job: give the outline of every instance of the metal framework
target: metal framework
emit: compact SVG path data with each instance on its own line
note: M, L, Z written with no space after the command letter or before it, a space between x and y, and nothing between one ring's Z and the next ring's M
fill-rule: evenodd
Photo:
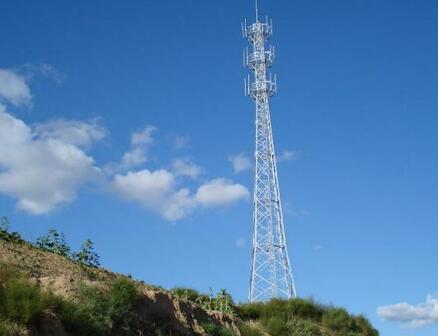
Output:
M244 52L244 65L248 67L252 73L245 81L245 94L255 100L255 142L255 182L253 198L253 245L249 292L249 302L266 301L275 298L296 298L296 292L287 249L279 187L269 105L269 100L277 91L276 76L267 75L267 70L274 63L275 51L273 47L265 48L266 41L272 36L273 30L272 21L260 22L258 14L258 8L256 0L256 21L248 26L246 19L242 26L242 35L249 41L252 50L248 52L248 47Z

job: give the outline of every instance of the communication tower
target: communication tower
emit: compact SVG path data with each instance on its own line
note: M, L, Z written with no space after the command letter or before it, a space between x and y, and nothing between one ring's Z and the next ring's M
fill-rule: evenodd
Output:
M247 24L246 19L242 25L242 34L249 42L252 48L244 50L244 65L248 67L252 73L245 81L245 94L253 99L255 103L255 169L253 201L253 244L249 292L249 302L266 301L272 298L292 298L297 297L289 258L287 249L276 162L271 122L269 102L270 98L277 93L277 85L276 76L268 75L267 70L274 64L275 54L274 47L265 48L267 40L272 36L273 30L272 22L267 19L263 22L259 20L258 5L257 0L255 0L255 23Z

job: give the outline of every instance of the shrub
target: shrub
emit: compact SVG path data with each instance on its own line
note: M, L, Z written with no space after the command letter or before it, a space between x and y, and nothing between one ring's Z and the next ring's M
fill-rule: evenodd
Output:
M287 320L279 316L276 316L268 318L262 320L261 322L262 324L265 328L268 333L272 336L285 336L289 334L289 329L287 324Z
M177 296L178 297L185 299L194 303L195 303L198 298L200 295L200 294L197 290L189 288L183 287L176 287L171 290L171 293Z
M25 332L24 328L20 326L15 323L5 320L0 320L0 336L17 336L25 334Z
M331 308L324 312L322 319L322 325L332 330L337 331L341 331L346 333L348 331L353 330L354 326L352 317L342 308Z
M106 335L121 319L132 307L137 297L137 290L134 283L127 279L117 279L106 289L99 287L84 286L81 290L81 296L78 304L74 304L68 303L63 305L61 309L61 317L67 331L75 335L87 336L90 335Z
M231 330L221 326L219 326L213 323L206 323L208 324L204 324L203 327L208 336L235 336L234 332Z
M298 317L304 319L309 319L320 322L321 321L324 310L321 306L310 300L298 299L290 300L284 302L284 308L288 313L288 317L289 319Z
M16 334L14 330L19 327L34 323L38 324L38 319L45 310L49 309L57 314L69 334L73 336L101 336L108 335L116 324L127 314L134 304L137 297L137 290L134 283L127 279L118 279L111 283L108 288L84 286L81 291L78 302L69 302L53 295L42 291L37 284L30 282L24 274L20 274L14 269L2 266L0 270L0 336L10 336Z
M365 317L360 315L361 316L357 316L354 320L354 324L360 335L365 336L378 336L379 334L377 330L373 328L370 322Z
M309 320L297 319L293 319L288 321L287 325L288 325L289 334L287 335L292 336L322 336L322 334L320 330L320 328L317 323Z
M233 300L230 294L224 289L220 290L215 297L211 288L208 295L204 294L201 294L197 291L193 289L184 287L176 287L171 290L171 293L181 298L185 299L194 303L207 310L220 311L220 312L232 315L234 314L234 305Z
M238 315L244 320L255 320L259 319L263 315L264 309L264 303L258 302L254 303L246 304L238 306Z
M243 322L239 327L239 328L241 335L242 336L264 336L264 333L260 330L253 326L245 322Z
M10 320L22 325L28 324L31 321L37 317L46 309L52 306L55 300L51 295L42 292L38 286L29 282L24 276L17 273L14 270L6 268L2 268L0 272L0 316L1 318Z
M96 319L94 315L90 313L89 306L82 304L77 304L65 301L60 304L59 313L60 317L63 325L66 331L68 331L71 335L84 336L102 336L106 334L106 326L102 325L102 323Z

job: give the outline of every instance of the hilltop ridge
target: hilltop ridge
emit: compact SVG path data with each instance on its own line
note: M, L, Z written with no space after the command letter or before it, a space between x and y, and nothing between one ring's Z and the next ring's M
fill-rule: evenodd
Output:
M228 293L222 291L216 296L199 294L195 289L177 288L169 291L96 266L90 266L70 257L61 249L49 252L21 239L19 234L0 230L0 336L142 336L289 336L379 336L378 331L374 329L365 317L349 315L345 309L321 305L310 300L299 299L289 300L273 300L266 303L234 304Z
M5 277L4 271L17 273L40 288L42 293L47 292L68 302L81 302L81 296L87 288L105 290L118 281L126 281L135 287L136 293L133 304L122 318L122 322L111 331L110 335L206 335L205 326L211 325L232 330L235 334L240 335L236 324L237 320L231 316L215 311L207 311L187 300L182 299L165 290L133 280L126 276L103 269L85 267L56 254L42 251L27 244L10 243L0 239L0 264L1 276ZM17 326L14 335L44 336L49 335L57 336L70 335L66 330L61 317L57 316L58 308L52 305L46 309L42 315L30 320L26 326ZM48 326L54 330L47 330ZM3 335L0 327L0 335Z

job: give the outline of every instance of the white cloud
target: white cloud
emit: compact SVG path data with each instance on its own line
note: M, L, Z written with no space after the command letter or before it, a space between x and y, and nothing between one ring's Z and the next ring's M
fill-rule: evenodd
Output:
M154 171L144 170L133 172L129 172L125 175L116 175L114 179L113 185L116 192L125 199L137 202L150 211L157 212L166 220L177 220L184 217L190 213L195 204L187 189L176 190L175 183L175 176L170 172L162 169Z
M154 126L146 125L142 130L138 132L134 132L131 137L131 144L135 146L149 146L153 143L154 139L153 138L153 134L156 129Z
M102 140L107 134L107 130L98 124L96 120L87 121L87 122L82 121L58 119L58 120L51 121L43 124L37 124L35 127L35 132L43 139L56 139L68 143L83 147L88 147L93 143Z
M3 105L0 109L0 191L16 199L18 208L33 214L43 214L51 211L63 204L71 202L75 197L78 189L82 184L99 176L100 170L94 166L94 161L75 145L75 141L69 141L65 138L50 135L59 133L54 125L47 126L43 124L39 125L40 129L47 130L51 128L52 132L40 132L38 128L33 129L22 121L7 113Z
M412 328L418 328L432 324L438 324L438 295L428 295L426 301L426 302L415 305L404 303L400 303L379 307L377 310L377 314L382 318L389 321L394 321L403 323Z
M193 163L186 159L175 159L172 163L172 168L176 176L186 176L195 179L200 176L203 172L203 169L199 166Z
M228 160L230 161L233 167L233 169L234 173L238 173L247 170L251 168L251 161L247 156L246 154L242 153L239 154L230 156L229 156Z
M249 198L249 192L246 187L240 184L236 184L232 182L222 178L217 178L205 183L199 187L196 193L195 197L196 201L205 206L222 206L230 204L240 200Z
M26 82L25 78L21 75L11 70L5 69L0 69L0 102L6 103L4 102L10 103L15 106L24 105L30 105L32 99L30 90Z
M218 179L205 183L198 188L196 194L192 195L188 188L178 188L175 175L171 172L163 169L153 171L145 170L130 172L124 175L116 175L112 183L114 191L120 196L129 201L133 201L140 204L149 211L157 213L166 220L174 221L184 218L198 208L202 206L214 207L228 205L238 201L247 197L249 193L244 186L230 182L223 179Z
M277 158L277 162L289 161L296 160L299 154L299 152L298 151L288 150L284 150Z
M86 183L102 177L101 169L96 166L92 157L86 154L86 150L107 135L107 130L98 124L98 120L84 121L59 119L31 126L6 111L6 106L30 105L32 101L31 92L24 76L10 70L0 69L0 192L17 200L17 207L32 214L45 214L74 200L80 187ZM123 156L120 163L107 165L107 171L110 185L115 192L125 199L139 203L148 210L159 213L166 220L177 220L187 216L197 208L225 206L247 198L249 194L248 190L242 185L220 178L209 181L199 186L193 194L188 188L179 186L180 181L179 176L185 176L196 179L203 173L203 169L186 159L175 159L172 163L172 171L161 169L153 171L148 170L130 171L133 167L146 162L149 149L154 141L155 126L146 126L141 130L132 134L130 148ZM61 75L50 65L43 64L38 66L27 66L29 78L36 73L62 80ZM175 148L188 148L188 137L178 137L175 141ZM115 174L122 169L129 172Z
M147 153L150 147L154 141L153 135L156 130L154 126L146 125L141 131L133 133L131 137L131 149L123 155L121 165L122 168L130 168L145 163L147 160Z

